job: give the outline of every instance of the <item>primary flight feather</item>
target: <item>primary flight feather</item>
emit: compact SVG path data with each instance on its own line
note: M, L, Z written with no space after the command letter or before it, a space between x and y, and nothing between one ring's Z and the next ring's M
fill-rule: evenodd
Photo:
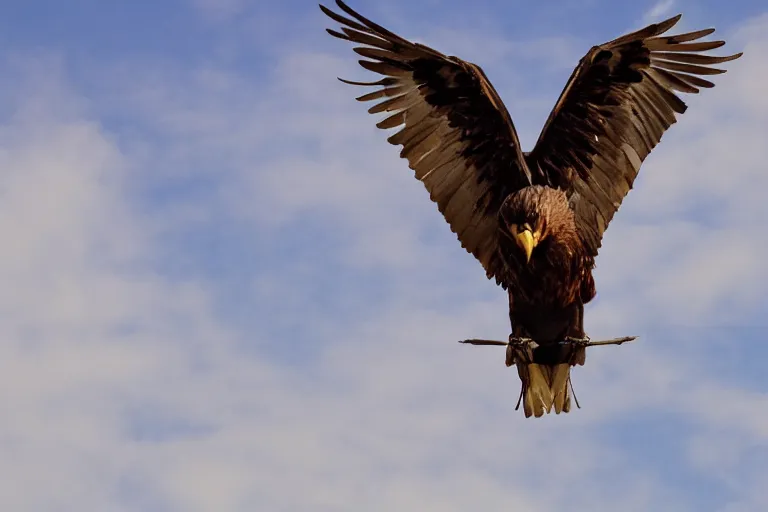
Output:
M632 186L641 164L686 106L676 93L695 93L714 84L703 77L725 72L710 65L737 59L741 54L719 57L700 53L723 46L723 41L701 42L714 28L670 36L663 35L679 21L680 15L591 48L575 68L531 152L523 153L510 114L480 67L421 44L410 42L355 12L341 0L335 0L343 15L321 6L322 11L341 26L339 30L327 29L332 36L361 45L354 47L362 67L384 77L374 82L343 82L377 89L356 99L375 102L368 112L389 114L377 126L384 129L401 127L388 141L403 148L400 153L425 187L462 245L508 293L513 336L534 339L538 345L531 360L522 361L524 354L517 354L525 416L538 416L553 409L558 413L570 410L569 374L571 365L585 363L585 347L560 343L567 338L584 339L583 306L596 295L591 271L605 230Z

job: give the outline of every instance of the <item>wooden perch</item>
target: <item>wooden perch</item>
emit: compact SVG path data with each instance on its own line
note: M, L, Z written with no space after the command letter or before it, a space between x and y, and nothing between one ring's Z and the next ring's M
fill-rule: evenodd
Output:
M532 345L531 348L535 348L539 345L535 341L529 338L518 338L510 335L508 342L494 340L478 339L472 339L462 340L458 343L476 345L502 346L517 345ZM558 344L569 344L586 347L612 345L618 345L635 340L638 336L626 336L607 340L592 341L588 338L581 339L567 338Z
M541 345L529 338L520 338L510 335L507 342L494 340L478 339L469 339L460 341L458 343L476 345L507 346L507 351L505 363L508 367L516 364L520 369L520 363L525 363L529 364L533 363L533 354L535 349ZM591 341L587 336L583 339L567 338L556 344L563 345L571 345L577 347L590 347L595 346L618 345L635 340L638 336L626 336L607 340L595 341ZM568 384L571 388L571 393L578 409L581 407L576 396L569 375L568 378ZM519 408L525 389L525 380L524 380L515 410ZM580 362L571 360L570 365L583 364L583 357ZM521 372L521 379L524 377Z

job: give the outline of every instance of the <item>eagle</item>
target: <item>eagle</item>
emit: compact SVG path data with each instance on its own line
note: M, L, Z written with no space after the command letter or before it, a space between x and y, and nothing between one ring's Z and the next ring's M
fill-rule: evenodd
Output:
M367 112L387 115L375 125L382 129L400 128L386 140L401 149L400 153L425 187L464 249L481 263L488 279L492 279L508 293L512 339L529 339L536 343L507 350L507 365L517 364L525 417L571 410L570 368L585 363L585 343L570 343L566 340L587 340L583 322L584 306L597 295L592 272L604 232L631 188L643 161L687 107L677 93L696 93L715 84L702 77L726 72L711 65L733 60L743 55L713 56L700 53L723 46L725 41L699 41L715 31L711 28L674 35L664 35L681 19L681 14L593 47L580 59L549 116L531 152L523 152L510 114L480 66L403 38L357 13L341 0L335 1L342 14L320 5L321 11L341 26L327 31L331 36L354 43L361 67L382 77L369 83L339 79L348 84L376 88L356 100L376 102Z

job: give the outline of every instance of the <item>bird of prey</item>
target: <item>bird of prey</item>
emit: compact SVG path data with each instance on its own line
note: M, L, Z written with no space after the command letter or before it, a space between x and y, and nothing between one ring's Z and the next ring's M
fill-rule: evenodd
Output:
M549 116L532 151L523 153L511 116L480 66L403 38L355 12L341 0L335 0L343 15L321 6L322 11L340 25L339 30L326 29L332 36L354 43L362 67L384 77L374 82L342 82L377 88L356 99L376 102L368 112L389 114L376 125L381 129L401 128L387 140L402 147L401 153L424 186L464 248L480 262L486 273L508 292L512 338L534 340L534 344L508 352L507 365L517 364L522 384L521 396L526 417L571 410L570 366L584 364L586 346L564 340L586 340L583 324L584 307L596 294L592 272L605 230L631 188L642 163L666 131L687 108L677 93L696 93L715 84L701 77L725 72L710 65L737 59L742 53L719 57L700 53L723 46L724 41L699 41L715 29L707 29L674 35L664 35L679 21L681 14L591 48L578 63Z

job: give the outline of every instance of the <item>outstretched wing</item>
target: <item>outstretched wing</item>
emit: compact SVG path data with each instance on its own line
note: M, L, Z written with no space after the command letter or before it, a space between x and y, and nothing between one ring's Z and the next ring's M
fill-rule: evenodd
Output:
M321 6L323 12L341 25L341 32L327 29L331 35L360 45L353 50L367 59L358 61L363 68L384 75L383 80L367 83L342 81L357 85L380 86L377 90L359 97L360 101L377 100L370 113L392 113L376 125L380 128L403 127L388 139L391 144L403 146L400 156L406 158L417 179L422 182L464 248L479 260L489 278L493 276L500 282L502 263L498 255L498 210L507 195L530 184L530 176L521 151L517 134L506 108L480 67L454 57L449 57L421 44L409 42L358 14L341 1L337 0L339 8L354 19L350 19Z
M723 46L724 41L692 42L712 33L713 28L672 36L661 35L677 23L680 15L593 48L583 57L569 80L548 119L533 151L525 156L531 172L568 191L581 237L593 255L597 254L604 231L632 186L641 164L666 131L687 108L675 92L698 93L700 88L713 88L713 83L700 77L725 72L708 66L738 58L742 53L721 58L698 53Z

